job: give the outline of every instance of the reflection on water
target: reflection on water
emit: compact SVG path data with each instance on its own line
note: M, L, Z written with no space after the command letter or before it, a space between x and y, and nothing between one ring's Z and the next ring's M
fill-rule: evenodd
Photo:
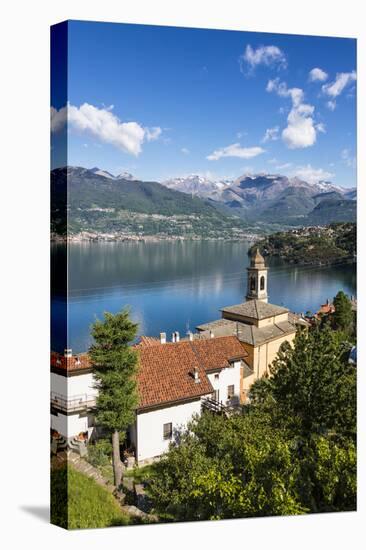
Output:
M104 311L116 312L127 305L131 308L132 317L139 323L139 334L157 335L163 330L169 335L176 329L182 334L200 324L219 317L221 307L242 301L246 291L246 268L248 264L247 250L250 244L245 242L196 242L119 243L73 243L69 246L68 291L69 300L68 345L76 352L84 351L90 344L89 327L96 317L101 317ZM356 294L356 274L354 265L321 268L285 266L274 259L270 264L269 279L269 300L273 303L285 306L296 312L314 311L328 298L333 298L340 288L349 294ZM52 324L57 325L57 311L64 311L65 299L60 289L53 299L53 310L56 314ZM65 245L55 244L51 247L54 262L65 254ZM53 347L61 351L65 346L60 337L54 339Z

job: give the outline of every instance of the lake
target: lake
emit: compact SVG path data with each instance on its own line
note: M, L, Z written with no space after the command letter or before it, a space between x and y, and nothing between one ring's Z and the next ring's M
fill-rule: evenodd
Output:
M169 340L173 331L179 331L181 335L203 323L220 317L220 308L242 302L246 293L246 268L250 262L247 253L251 243L245 242L202 241L163 241L146 243L140 242L70 243L68 253L68 304L63 290L55 288L52 300L52 348L62 352L66 343L59 330L64 316L68 313L68 325L67 344L75 353L86 351L90 343L90 324L105 311L116 312L128 304L133 319L139 323L139 334L158 336L160 332L166 332ZM268 278L269 301L274 304L283 305L296 312L315 311L328 298L332 299L341 288L349 295L356 295L356 265L348 265L332 267L288 267L275 258L267 262L270 268ZM66 259L66 245L53 243L51 249L51 259L56 269Z

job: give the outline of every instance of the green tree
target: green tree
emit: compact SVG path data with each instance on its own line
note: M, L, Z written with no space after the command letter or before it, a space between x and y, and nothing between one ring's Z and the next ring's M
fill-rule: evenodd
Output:
M179 444L173 444L165 457L153 466L149 486L150 495L154 505L160 516L168 520L199 520L294 514L304 513L306 509L302 506L296 494L296 486L298 463L292 456L290 447L280 431L272 428L266 419L255 413L234 416L230 418L206 413L191 423L188 429L179 437Z
M354 367L347 363L349 350L339 338L337 332L331 330L329 324L322 327L317 326L313 329L298 332L292 346L286 341L281 347L276 358L270 368L271 376L266 380L257 381L252 387L252 397L255 403L272 401L272 415L280 424L294 435L307 437L314 433L323 434L331 432L343 437L355 437L356 431L356 373Z
M335 297L333 302L335 309L333 316L333 324L335 329L341 330L349 334L353 334L354 322L354 317L350 300L347 296L343 291L339 291Z
M111 435L113 453L112 453L114 477L114 482L117 487L120 485L122 476L122 464L120 456L120 436L124 437L128 427L134 420L135 409L138 401L136 376L138 365L137 351L130 346L137 333L138 325L132 322L126 309L117 314L105 313L104 320L97 320L92 326L91 332L94 342L89 351L95 380L98 391L96 419L99 425L103 426Z
M298 332L292 347L288 342L282 346L271 368L271 377L260 380L253 385L251 392L252 406L259 413L267 413L274 428L282 428L286 434L286 439L292 449L292 455L299 465L297 481L297 494L302 505L313 512L355 510L356 503L356 370L347 362L349 350L345 345L341 333L330 328L329 323L311 330Z

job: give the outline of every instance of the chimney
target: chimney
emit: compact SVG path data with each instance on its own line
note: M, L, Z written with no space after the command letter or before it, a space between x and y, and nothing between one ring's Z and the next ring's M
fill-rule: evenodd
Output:
M165 344L166 342L166 334L165 332L161 332L160 335L160 342L161 344Z
M212 330L210 330L210 338L214 338L214 334Z
M176 334L174 331L172 334L172 342L175 343L176 339L175 340L176 336Z
M176 331L175 334L175 342L177 342L177 344L180 340L180 336L178 331Z
M70 348L66 349L64 351L64 357L67 358L71 358L72 356L72 349Z
M188 334L189 341L193 341L193 333L190 331L189 330L187 334Z
M198 372L198 368L196 367L194 367L193 374L195 382L196 383L200 383L199 373Z

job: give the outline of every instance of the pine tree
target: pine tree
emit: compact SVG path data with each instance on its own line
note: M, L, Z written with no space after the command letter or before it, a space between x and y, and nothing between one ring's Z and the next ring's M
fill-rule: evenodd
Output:
M138 401L136 376L137 372L138 359L137 352L130 345L137 333L138 325L130 321L128 309L116 314L104 313L104 320L97 320L92 326L91 332L94 342L89 351L96 385L98 392L96 421L111 434L113 453L114 482L117 488L120 484L122 477L122 464L120 456L120 435L124 437L127 429L134 420L135 411Z
M333 316L333 320L334 326L337 330L341 330L346 332L350 334L353 332L353 321L354 321L352 308L351 303L347 296L343 291L339 291L335 297L333 302L335 309Z

